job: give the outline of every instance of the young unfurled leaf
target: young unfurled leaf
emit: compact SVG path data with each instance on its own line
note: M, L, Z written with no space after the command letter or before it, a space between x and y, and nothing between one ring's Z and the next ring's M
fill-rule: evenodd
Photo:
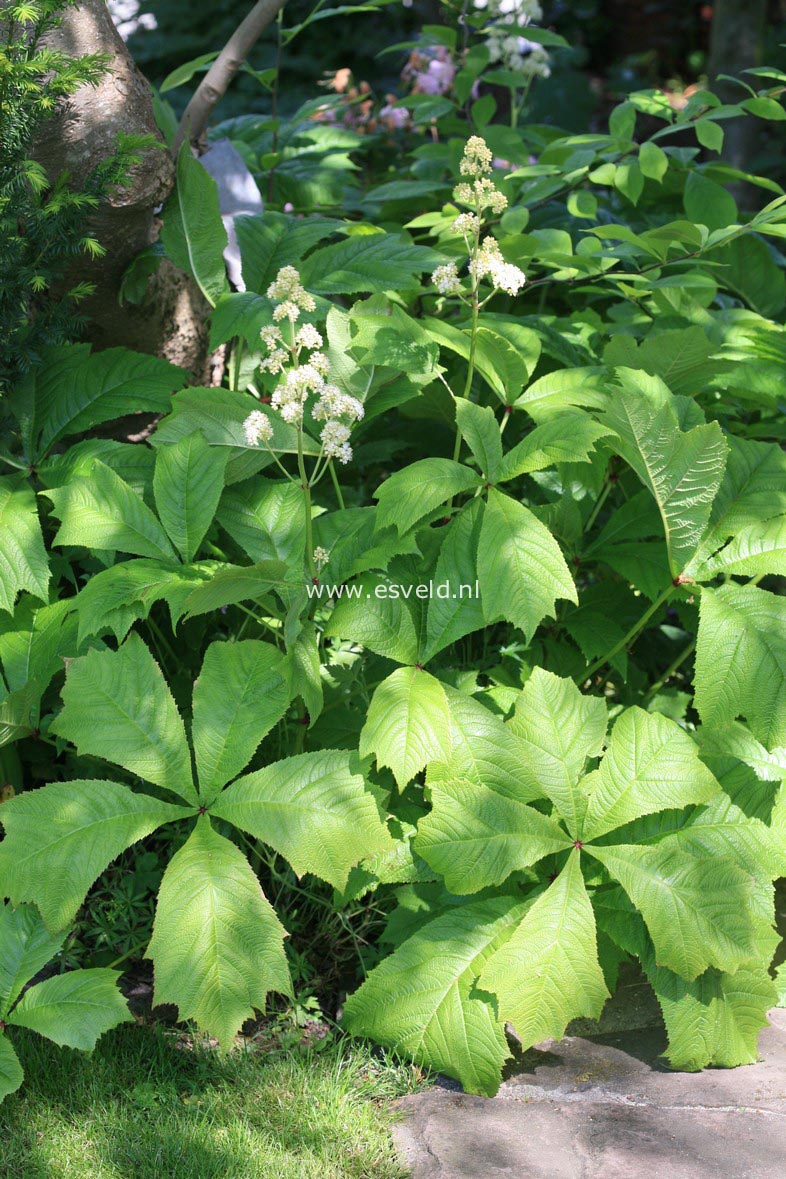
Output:
M565 598L578 603L576 589L558 544L549 531L528 508L495 489L490 489L483 517L478 548L478 564L482 602L487 624L504 618L522 630L528 643L543 617L554 616L556 598Z
M288 758L245 776L231 784L211 807L211 813L230 822L271 846L288 860L298 875L310 872L328 881L340 892L345 888L350 870L364 858L391 850L392 843L372 795L365 787L363 776L358 771L356 755L344 751L322 750Z
M284 656L270 644L254 640L244 640L236 643L213 642L208 648L193 693L193 738L200 797L204 806L214 799L222 787L244 768L255 752L263 738L283 715L290 701Z
M427 672L417 667L404 667L396 670L375 689L360 741L360 757L375 754L378 765L390 767L401 789L431 760L446 760L450 755L450 716L446 694L442 684Z
M215 1036L224 1050L229 1047L243 1023L257 1010L263 1010L270 990L291 994L291 984L283 946L285 931L265 897L248 862L236 846L213 830L207 817L202 816L186 844L174 855L161 882L152 939L146 953L154 961L155 1003L176 1003L182 1019L194 1019L201 1030Z
M548 1037L561 1038L568 1023L579 1016L597 1019L609 995L598 959L594 914L584 884L578 854L574 851L557 879L535 900L506 944L489 958L480 975L479 986L497 996L500 1018L512 1024L521 1040L523 1050Z
M122 766L150 782L176 793L189 802L197 804L197 795L192 781L191 760L182 719L158 665L141 639L133 633L117 652L94 650L69 665L63 695L64 707L53 726L53 731L71 741L82 754L90 754Z
M345 1024L352 1034L369 1036L396 1051L406 1053L423 1065L459 1079L467 1092L493 1096L499 1087L501 1066L509 1055L502 1024L489 1001L476 988L477 979L490 955L505 941L525 913L527 905L508 895L454 906L424 924L372 972L364 984L346 1001Z

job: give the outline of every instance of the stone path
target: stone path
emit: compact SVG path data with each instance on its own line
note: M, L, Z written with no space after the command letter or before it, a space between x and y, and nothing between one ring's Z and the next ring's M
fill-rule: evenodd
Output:
M414 1179L641 1179L786 1179L786 1010L771 1012L772 1026L761 1033L759 1064L731 1070L714 1069L692 1074L668 1072L657 1059L664 1046L663 1031L653 1027L614 1027L614 1018L583 1033L543 1045L525 1054L493 1100L468 1096L448 1082L399 1102L402 1119L395 1131L397 1146Z

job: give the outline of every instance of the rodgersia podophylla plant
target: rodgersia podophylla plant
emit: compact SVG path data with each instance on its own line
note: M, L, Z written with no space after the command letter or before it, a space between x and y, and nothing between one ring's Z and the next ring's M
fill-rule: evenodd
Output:
M302 312L312 313L316 307L314 298L303 288L298 270L291 266L284 266L268 289L268 297L274 301L273 323L262 327L260 335L267 354L260 363L260 370L281 377L271 397L271 406L285 422L295 427L298 433L298 476L293 476L287 471L272 448L274 430L269 416L261 410L253 410L244 423L245 440L251 446L261 443L267 447L283 474L302 488L307 529L307 560L313 577L317 571L312 532L311 490L322 478L334 460L346 465L353 459L350 442L351 426L364 417L364 407L360 400L344 392L330 380L330 363L322 350L324 337L311 322L298 325ZM318 431L321 447L308 473L303 446L303 430L309 423Z

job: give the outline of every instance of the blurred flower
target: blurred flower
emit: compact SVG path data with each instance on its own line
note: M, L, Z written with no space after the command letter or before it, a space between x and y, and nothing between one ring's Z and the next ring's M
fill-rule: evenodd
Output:
M269 441L273 435L272 425L267 416L260 411L255 410L245 419L243 427L246 443L249 447L257 446L260 441Z
M447 295L451 295L458 294L462 289L455 263L449 263L438 266L432 274L432 282L440 294Z

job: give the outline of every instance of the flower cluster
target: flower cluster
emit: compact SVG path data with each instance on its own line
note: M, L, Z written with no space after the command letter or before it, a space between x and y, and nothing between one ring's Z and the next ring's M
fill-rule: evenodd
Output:
M460 293L462 289L457 270L456 264L452 263L448 263L439 266L435 269L432 275L432 282L440 294L447 295L452 295Z
M512 295L517 295L527 279L519 267L505 262L496 239L488 235L480 244L479 248L469 263L470 273L478 279L489 277L494 287Z
M469 178L457 184L453 195L457 203L469 205L473 211L460 213L453 222L452 228L464 237L469 257L469 273L473 280L472 298L476 300L478 284L481 279L488 278L495 289L516 296L526 281L522 269L504 260L496 240L491 235L481 239L484 212L500 213L507 205L507 199L495 186L491 175L494 165L492 153L485 141L480 136L472 136L467 142L460 165L460 175ZM437 267L432 275L432 282L441 295L464 295L456 263L446 263Z
M522 75L522 81L529 81L536 77L547 78L551 75L551 61L549 53L543 46L524 37L512 34L503 27L497 26L489 30L486 42L490 57L490 64L499 63L506 69Z
M284 319L288 318L294 323L300 316L301 311L313 312L316 307L315 299L302 287L299 272L292 266L285 266L279 270L276 279L268 286L267 297L277 303L273 313L274 321L279 322Z
M309 399L313 420L324 423L321 433L323 458L347 463L351 460L350 427L364 416L363 404L330 381L330 362L322 350L324 338L313 324L306 323L296 326L301 310L314 311L316 305L312 296L303 288L299 272L291 265L282 268L268 288L268 297L276 302L272 323L261 329L260 336L267 355L259 364L263 371L282 376L271 396L271 407L289 424L301 429ZM269 442L273 434L271 422L262 411L253 411L243 424L248 446ZM288 318L290 341L286 341L280 323Z
M507 198L496 186L491 178L493 159L491 151L480 136L473 136L467 141L460 167L461 175L467 177L472 181L462 181L454 189L453 196L457 203L470 206L478 217L485 209L496 215L503 212L507 206Z
M457 69L446 46L437 45L417 48L412 53L402 73L403 80L410 84L413 93L434 96L443 96L451 91Z

